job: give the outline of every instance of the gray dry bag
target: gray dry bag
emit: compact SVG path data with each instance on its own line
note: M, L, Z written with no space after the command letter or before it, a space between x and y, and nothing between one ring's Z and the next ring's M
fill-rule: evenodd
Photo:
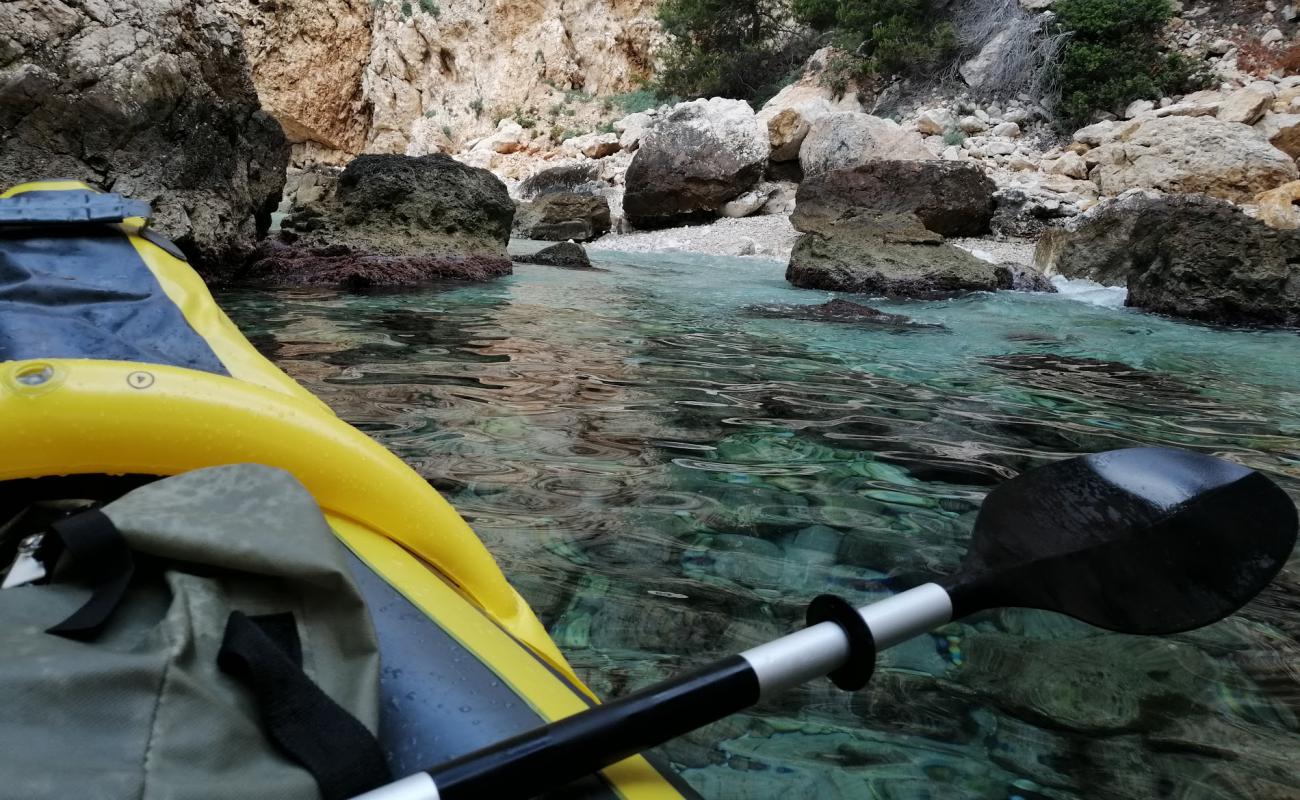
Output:
M344 798L372 788L390 777L373 733L378 721L378 648L366 607L349 573L343 550L310 494L288 473L256 464L203 469L146 484L101 507L71 499L33 504L8 520L0 519L0 570L10 563L0 604L0 798L179 800L223 798Z

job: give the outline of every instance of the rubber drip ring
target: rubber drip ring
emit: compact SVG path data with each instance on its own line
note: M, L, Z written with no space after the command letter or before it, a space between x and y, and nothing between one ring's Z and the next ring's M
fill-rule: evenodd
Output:
M848 658L845 665L829 674L830 680L840 689L847 691L856 691L866 686L874 672L877 650L872 632L860 613L848 602L838 596L826 594L818 596L810 603L806 613L806 622L808 627L828 621L837 624L845 634L849 644Z

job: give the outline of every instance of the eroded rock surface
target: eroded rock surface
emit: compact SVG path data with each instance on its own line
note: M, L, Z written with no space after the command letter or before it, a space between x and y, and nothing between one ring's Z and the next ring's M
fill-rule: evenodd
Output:
M1274 229L1225 202L1201 195L1155 197L1137 196L1086 216L1075 229L1059 234L1054 246L1055 268L1060 274L1128 284L1128 305L1152 311L1213 322L1290 325L1300 324L1300 231Z
M7 185L42 178L66 176L152 204L154 226L173 239L206 274L219 274L244 257L267 227L284 183L289 150L279 124L261 109L249 72L238 27L206 5L176 0L106 0L90 5L43 0L11 0L0 13L0 184Z
M515 210L503 183L485 170L466 166L446 156L365 155L351 161L338 177L337 184L316 204L294 210L284 221L280 239L266 243L241 279L255 283L277 285L339 285L353 287L412 284L445 279L484 280L511 273L511 262L505 251Z
M587 242L595 239L609 231L611 222L609 203L603 195L589 195L561 192L543 194L534 200L522 202L516 210L514 221L514 234L521 237L550 241L568 241Z

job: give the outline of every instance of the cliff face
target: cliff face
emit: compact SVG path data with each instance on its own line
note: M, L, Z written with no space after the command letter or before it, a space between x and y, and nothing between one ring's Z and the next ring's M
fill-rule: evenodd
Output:
M359 153L367 141L371 108L363 90L363 80L372 49L371 29L373 22L372 0L218 0L216 6L241 26L253 79L263 106L279 120L299 159L311 153L328 161L331 150L351 154Z
M657 0L218 0L217 5L242 26L261 103L281 121L294 147L294 162L340 162L360 152L386 153L423 152L454 149L493 130L501 117L519 117L539 127L578 130L595 126L597 98L631 90L651 71L652 53L662 36L653 15ZM419 122L419 144L412 147L412 132Z

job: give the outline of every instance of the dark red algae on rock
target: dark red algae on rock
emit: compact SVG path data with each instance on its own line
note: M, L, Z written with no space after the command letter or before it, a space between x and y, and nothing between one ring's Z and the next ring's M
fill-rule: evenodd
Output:
M486 281L512 274L511 260L492 254L468 254L390 255L359 250L343 245L309 248L271 241L261 243L239 282L246 285L287 287L294 286L332 286L355 289L382 286L410 286L439 281Z

